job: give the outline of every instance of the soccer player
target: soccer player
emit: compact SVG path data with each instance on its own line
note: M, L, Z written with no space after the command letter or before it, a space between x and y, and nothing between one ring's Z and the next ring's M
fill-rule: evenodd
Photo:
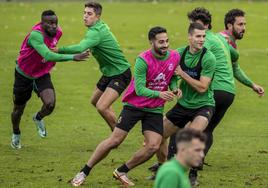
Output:
M55 92L49 73L54 66L56 61L66 61L70 60L79 61L84 60L89 56L88 52L75 55L64 55L51 52L49 48L54 48L58 42L62 34L62 30L58 25L58 19L55 13L51 10L45 10L41 16L41 22L33 26L32 30L25 38L21 47L19 56L16 61L15 76L13 91L13 97L14 107L11 116L13 131L11 146L15 149L20 149L21 145L20 136L21 134L19 126L22 115L27 102L31 97L32 90L34 90L42 100L43 104L42 108L32 117L37 127L39 135L42 137L46 137L47 133L45 127L44 121L42 119L52 113L55 106Z
M87 28L87 32L84 38L80 42L79 44L68 46L62 47L58 49L54 49L56 52L64 54L67 53L79 53L89 49L97 61L99 65L101 71L103 75L98 82L95 90L91 99L91 103L95 106L97 110L104 119L108 124L112 131L116 124L116 116L111 106L115 101L118 98L128 85L131 79L130 65L123 54L118 42L108 26L100 19L102 11L102 5L96 2L89 2L85 4L84 15L84 23Z
M176 144L178 149L176 154L174 158L162 165L157 174L156 179L154 184L154 188L191 188L188 176L187 175L187 171L190 167L194 166L199 165L202 160L204 156L205 141L206 137L202 132L192 129L183 129L177 133L176 138Z
M148 37L152 48L143 52L137 57L134 69L134 76L123 98L124 107L119 117L115 128L110 137L100 143L84 167L72 180L72 185L77 186L81 185L89 174L92 168L99 162L107 156L112 149L118 147L124 140L127 137L128 133L139 120L142 124L142 131L145 138L145 146L136 152L132 158L113 172L114 177L120 181L123 185L128 186L134 185L134 183L129 180L127 176L128 171L150 159L158 149L162 139L163 129L163 114L162 116L165 101L171 101L176 95L173 93L177 93L177 97L181 95L180 90L177 90L177 83L176 76L173 76L180 59L180 55L175 50L169 50L169 41L166 29L161 27L154 27L148 32ZM169 86L172 91L168 91L168 86Z
M183 95L178 101L176 105L167 113L164 119L164 130L163 141L159 150L157 153L158 163L158 167L167 160L167 148L165 139L177 132L178 128L184 128L188 122L190 122L187 126L190 128L202 131L206 128L214 112L214 106L215 104L213 96L213 91L211 87L211 82L214 74L216 58L211 51L204 47L205 38L206 36L205 29L200 23L191 23L188 30L189 47L179 48L178 50L181 56L180 67L176 72L182 79L180 86Z
M233 48L237 49L236 39L237 40L241 40L242 39L246 29L246 25L245 14L242 10L238 9L232 9L226 13L224 21L226 30L223 31L219 33L220 35L224 37ZM260 97L264 95L264 91L263 87L258 85L251 80L244 72L240 67L238 63L239 62L232 62L233 74L236 79L241 83L253 89ZM205 154L208 152L213 143L213 134L212 134L217 125L219 124L221 119L218 119L213 123L206 129L206 133L209 139L208 141L209 141L206 146ZM224 102L224 100L221 101Z
M207 141L205 150L205 154L207 153L210 146L212 145L213 137L212 133L214 129L219 123L228 109L232 103L234 99L235 95L235 88L234 77L238 79L241 82L253 88L260 96L263 95L264 91L262 87L255 84L248 79L238 65L237 62L239 56L236 50L224 40L224 38L214 34L209 30L212 28L211 23L211 15L207 9L201 8L195 8L192 12L188 13L188 17L190 21L194 22L198 22L204 25L207 30L206 34L207 33L205 46L210 49L216 58L216 66L215 73L212 84L214 90L215 108L215 113L212 118L205 132L207 136ZM197 169L192 169L190 172L190 178L192 185L197 185ZM238 31L242 37L242 31Z

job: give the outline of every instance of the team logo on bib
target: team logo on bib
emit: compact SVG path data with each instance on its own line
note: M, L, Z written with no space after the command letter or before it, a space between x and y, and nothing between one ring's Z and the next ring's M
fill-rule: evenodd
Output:
M154 82L161 82L166 81L165 74L161 73L159 74L158 74L156 78L155 77Z
M171 71L174 69L174 65L171 63L170 65L169 63L168 70Z

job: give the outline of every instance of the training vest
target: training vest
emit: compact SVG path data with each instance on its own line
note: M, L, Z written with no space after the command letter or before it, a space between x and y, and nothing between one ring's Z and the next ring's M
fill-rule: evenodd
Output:
M185 72L191 77L194 79L199 80L200 78L202 67L202 59L207 50L205 47L203 47L200 57L196 66L192 68L187 67L185 63L185 59L186 53L189 49L189 46L187 46L183 52L181 58L180 65L181 69Z
M50 72L51 69L55 66L55 62L46 62L44 58L31 46L28 45L28 41L30 34L30 32L25 38L23 42L21 47L19 56L17 59L17 65L20 70L21 71L27 76L34 78L38 78ZM37 23L32 29L32 31L37 31L41 32L44 38L44 41L45 45L49 48L55 48L59 40L62 35L62 31L60 27L58 27L56 35L52 38L46 35L44 30L41 27L41 23Z
M147 65L146 83L146 87L152 90L157 91L167 91L170 83L171 78L174 74L174 72L179 63L180 59L180 56L178 52L174 50L170 50L169 53L170 52L169 56L166 60L162 60L155 58L153 54L151 49L148 50L140 54L139 57L142 58ZM158 98L150 98L142 96L138 96L135 91L135 79L133 78L124 96L123 97L123 102L125 102L138 108L154 108L161 107L164 105L165 101L163 99L156 97Z

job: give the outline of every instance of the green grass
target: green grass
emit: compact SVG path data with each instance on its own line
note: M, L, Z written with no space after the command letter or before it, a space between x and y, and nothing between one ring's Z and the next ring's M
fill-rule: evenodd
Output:
M0 11L1 22L0 48L1 59L0 70L0 187L48 187L71 187L66 183L83 166L98 143L110 134L109 128L96 111L88 102L97 81L101 75L97 64L93 58L86 62L80 63L59 63L51 74L57 95L57 105L53 114L45 119L49 136L45 139L39 139L31 118L34 112L40 109L41 103L34 93L28 104L21 122L23 149L16 151L10 148L11 127L10 116L12 109L12 89L14 77L14 61L17 57L22 40L34 23L38 22L42 9L54 9L58 15L64 34L58 46L79 42L84 35L85 31L82 20L83 3L0 3ZM268 88L267 65L268 50L267 45L268 14L266 8L268 3L225 3L221 2L213 3L184 3L104 3L103 19L107 22L118 39L129 61L133 64L136 54L150 47L147 41L147 33L149 28L156 25L165 26L168 30L172 48L185 45L187 41L186 33L188 24L186 13L197 6L203 6L211 10L213 17L213 28L215 32L223 29L223 17L226 11L232 8L238 7L245 10L247 14L247 32L243 40L239 41L240 61L241 66L254 81ZM234 103L225 118L215 132L215 143L207 158L212 167L205 167L200 178L200 188L237 187L242 188L246 187L259 188L268 187L268 121L267 112L268 101L266 96L260 99L249 89L237 83L237 95ZM96 167L88 178L84 187L118 187L118 183L111 178L112 170L128 159L141 146L143 139L138 124L124 143ZM152 187L153 183L144 179L148 175L147 167L155 161L155 158L130 172L130 176L135 178L136 187ZM115 112L120 113L122 105L118 99L114 106ZM170 108L173 104L166 105L166 110Z

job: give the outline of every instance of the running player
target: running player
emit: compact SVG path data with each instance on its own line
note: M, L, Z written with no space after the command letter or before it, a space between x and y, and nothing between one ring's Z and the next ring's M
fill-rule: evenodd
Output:
M108 124L112 131L116 124L116 116L111 106L121 94L125 89L128 85L131 79L130 65L123 54L118 42L108 26L100 19L102 11L102 5L96 2L89 2L85 4L84 15L83 19L86 27L87 27L87 32L84 38L80 42L79 44L68 46L62 47L58 49L54 49L54 51L64 54L67 53L79 53L89 49L97 61L99 65L101 71L103 75L98 82L95 90L91 99L91 103L95 106L97 110L104 119Z
M37 127L39 135L43 138L47 135L44 122L42 119L52 113L55 106L55 93L53 85L50 78L50 73L49 73L54 66L56 61L66 61L70 60L79 61L86 59L89 55L87 52L76 55L64 55L51 52L48 48L54 48L58 42L62 34L62 30L58 25L58 19L54 11L50 10L45 10L41 16L41 22L33 26L32 30L25 38L21 47L19 56L16 61L15 80L13 90L13 99L14 105L11 117L13 127L13 131L11 145L14 149L21 149L21 139L20 141L21 132L19 126L21 118L27 102L31 97L32 89L36 92L41 99L43 103L41 110L34 115L33 119Z
M77 186L81 185L89 174L92 168L99 162L107 156L112 149L117 147L122 143L136 123L141 120L142 126L142 131L145 138L145 146L138 150L131 159L113 172L115 178L119 180L124 186L133 185L135 184L129 180L127 176L128 171L150 159L158 149L162 139L163 129L163 114L162 116L165 101L171 101L176 96L175 93L180 97L181 92L177 92L177 81L176 76L173 76L180 59L180 55L175 50L169 50L169 41L166 29L159 27L155 27L149 30L148 37L152 48L142 53L137 57L134 69L134 77L123 98L124 106L119 118L116 126L110 137L100 143L84 167L72 180L72 185ZM168 91L169 84L172 91Z

